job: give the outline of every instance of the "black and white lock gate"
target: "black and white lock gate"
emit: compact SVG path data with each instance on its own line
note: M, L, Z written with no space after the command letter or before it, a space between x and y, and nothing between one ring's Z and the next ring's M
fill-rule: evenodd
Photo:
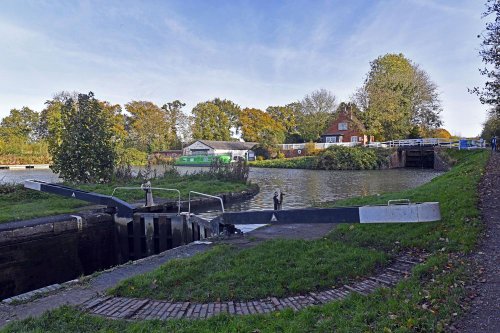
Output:
M63 185L34 180L27 180L23 183L26 188L73 198L101 205L107 206L113 216L116 234L118 261L123 262L143 258L194 241L212 236L212 228L211 223L201 219L190 219L189 214L180 212L180 192L174 189L154 188L147 184L140 187L115 188L114 194L117 189L138 189L146 192L146 201L145 206L133 205L115 197L92 192L83 191ZM154 206L151 193L153 189L179 192L177 213L155 212L162 206Z

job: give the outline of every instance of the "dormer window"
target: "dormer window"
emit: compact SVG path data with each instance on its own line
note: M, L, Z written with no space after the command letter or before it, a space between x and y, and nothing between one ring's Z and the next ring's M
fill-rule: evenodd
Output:
M347 130L348 128L348 124L344 122L345 123L339 123L338 126L338 130Z

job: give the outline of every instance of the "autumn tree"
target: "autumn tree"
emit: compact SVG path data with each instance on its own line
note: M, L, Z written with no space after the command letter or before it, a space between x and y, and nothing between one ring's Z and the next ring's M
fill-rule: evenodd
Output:
M258 109L250 108L246 108L241 111L240 117L242 137L245 141L258 142L264 147L271 147L277 144L283 143L285 136L285 129L281 122L276 121L270 114Z
M487 0L486 4L486 8L482 18L489 17L493 18L490 22L486 23L486 28L484 32L477 37L482 39L481 48L479 53L486 68L480 69L480 73L487 78L484 88L475 87L471 91L479 96L481 103L492 106L491 112L495 114L500 119L500 31L500 2L497 0Z
M317 141L326 129L332 119L337 106L336 97L329 91L325 89L319 89L305 96L303 100L300 103L299 113L296 120L297 124L297 129L304 141Z
M230 122L228 116L216 105L210 102L204 102L196 105L192 111L193 116L191 126L191 130L193 139L200 140L212 140L225 141L230 140Z
M428 74L401 54L386 54L371 62L371 68L365 80L364 86L358 90L354 97L354 101L362 111L360 116L367 130L369 135L373 135L378 139L388 140L405 138L413 134L418 136L420 132L425 134L441 125L440 113L441 109L437 86L430 79Z
M148 101L133 101L125 104L125 109L130 115L127 120L129 128L129 138L132 146L141 151L149 153L171 148L175 143L174 133L172 133L172 122L168 118L165 110L153 103Z
M90 92L89 94L78 94L77 100L70 98L66 100L61 109L61 140L59 145L50 148L53 153L53 171L66 181L81 183L95 182L96 183L109 181L113 174L115 158L115 152L113 138L113 125L110 118L100 102L94 98L94 94Z

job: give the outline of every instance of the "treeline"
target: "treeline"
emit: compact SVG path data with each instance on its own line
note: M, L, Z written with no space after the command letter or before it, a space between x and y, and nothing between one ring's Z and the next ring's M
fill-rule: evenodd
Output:
M255 108L242 108L231 100L217 98L197 104L188 116L184 110L185 104L177 99L160 106L148 101L132 101L122 106L108 102L96 100L95 108L100 120L110 126L110 138L114 148L115 164L142 164L150 153L157 151L182 148L183 144L197 139L218 140L235 140L240 137L244 140L258 142L266 149L272 149L276 144L309 142L318 140L338 111L349 107L365 126L368 135L374 135L377 140L385 140L432 135L441 124L440 114L441 108L437 86L425 71L401 54L387 54L374 60L363 84L355 93L350 102L339 104L334 94L326 89L315 90L298 101L279 106L270 106L263 110ZM62 132L65 128L64 117L77 117L79 94L63 92L46 102L43 110L37 112L26 107L11 110L10 115L4 118L0 125L0 156L43 156L48 160L63 142ZM74 111L65 116L62 110L70 104L76 105Z

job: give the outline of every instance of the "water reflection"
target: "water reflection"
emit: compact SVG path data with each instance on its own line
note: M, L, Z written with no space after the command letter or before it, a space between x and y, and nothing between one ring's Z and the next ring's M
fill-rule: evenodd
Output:
M300 208L313 206L317 203L328 201L333 201L354 196L360 196L388 192L399 191L415 187L429 181L441 173L433 170L413 169L373 170L367 171L335 171L313 170L277 169L251 168L249 179L260 186L260 192L254 197L247 201L228 205L227 210L233 211L255 209L273 209L272 198L274 191L280 190L285 193L283 208ZM26 179L36 179L51 182L59 181L58 177L48 169L27 169L25 170L0 170L0 182L14 182L19 183ZM179 172L183 174L196 172L207 168L179 167ZM159 167L156 172L160 174L164 171ZM134 168L134 172L138 172L139 168Z

